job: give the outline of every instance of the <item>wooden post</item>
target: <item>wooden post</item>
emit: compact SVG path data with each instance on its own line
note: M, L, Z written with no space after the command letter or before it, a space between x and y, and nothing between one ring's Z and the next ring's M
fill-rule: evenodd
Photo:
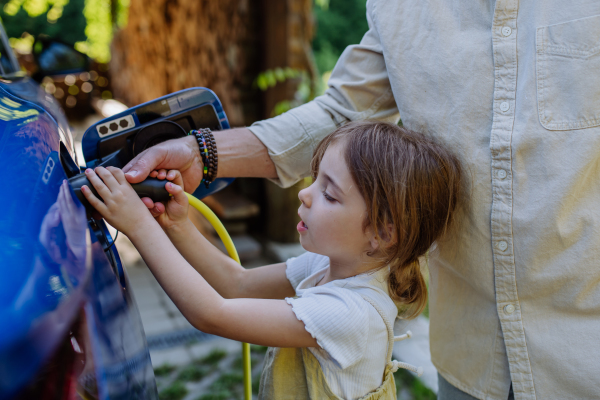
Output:
M313 34L312 0L264 0L265 8L265 65L264 70L288 67L306 71L313 75L314 71L312 60L311 42ZM297 211L300 204L298 197L298 192L305 187L305 182L301 181L289 188L283 189L270 182L266 184L267 209L265 213L267 217L267 236L269 240L286 243L297 242L299 238L296 226L299 221ZM275 105L280 101L293 99L298 82L291 80L287 80L266 91L264 102L265 118L270 117Z

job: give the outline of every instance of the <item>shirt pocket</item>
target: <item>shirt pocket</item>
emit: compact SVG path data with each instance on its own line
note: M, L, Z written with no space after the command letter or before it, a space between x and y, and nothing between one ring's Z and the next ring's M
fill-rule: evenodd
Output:
M536 65L538 112L541 125L548 130L571 130L600 126L600 15L553 25L536 28Z

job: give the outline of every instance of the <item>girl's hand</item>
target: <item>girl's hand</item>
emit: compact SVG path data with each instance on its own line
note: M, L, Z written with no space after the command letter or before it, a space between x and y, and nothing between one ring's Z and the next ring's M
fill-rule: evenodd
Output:
M172 182L168 182L165 187L172 196L170 200L166 203L165 212L157 216L156 219L160 226L166 231L182 225L188 221L188 199L181 187Z
M107 220L107 222L118 230L129 236L134 229L143 229L147 221L152 221L152 216L142 202L137 194L125 178L124 174L120 169L112 167L98 167L93 170L88 168L85 172L86 176L103 200L99 200L86 185L82 186L82 192L91 205Z
M188 200L184 193L183 186L183 180L180 171L176 170L166 170L163 169L152 171L149 176L161 180L167 179L169 181L165 187L172 197L167 203L154 203L154 207L150 209L150 211L162 228L167 231L187 221L188 219Z

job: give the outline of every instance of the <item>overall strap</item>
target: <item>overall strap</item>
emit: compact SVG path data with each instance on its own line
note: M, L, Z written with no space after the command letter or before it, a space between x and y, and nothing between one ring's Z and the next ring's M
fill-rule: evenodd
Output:
M369 297L361 294L364 300L370 303L383 320L386 326L388 335L388 346L386 359L388 367L394 372L401 368L409 370L417 374L417 376L421 376L423 372L423 368L413 366L407 363L396 361L398 360L392 360L392 354L394 342L403 340L411 337L412 333L408 330L406 334L394 336L393 330L393 326L390 322L385 314L381 309L378 304Z

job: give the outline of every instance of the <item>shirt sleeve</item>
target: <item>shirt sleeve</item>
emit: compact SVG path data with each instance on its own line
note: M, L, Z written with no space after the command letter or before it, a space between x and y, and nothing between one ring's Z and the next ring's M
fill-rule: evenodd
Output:
M400 120L390 83L376 24L372 17L373 1L367 1L367 17L369 29L359 44L348 46L339 59L328 82L329 87L325 94L306 104L291 110L279 116L255 123L249 128L267 148L277 171L278 178L272 181L283 187L289 187L300 179L310 174L310 162L314 149L323 138L338 127L352 120L374 119L395 122Z
M297 257L291 258L286 261L286 276L295 290L300 283L300 282L318 270L326 267L329 262L329 258L321 255L309 252L307 252Z
M357 363L363 356L367 343L369 331L369 304L359 295L350 290L337 287L316 287L305 292L301 298L286 298L297 318L305 324L305 328L341 369L347 368Z

